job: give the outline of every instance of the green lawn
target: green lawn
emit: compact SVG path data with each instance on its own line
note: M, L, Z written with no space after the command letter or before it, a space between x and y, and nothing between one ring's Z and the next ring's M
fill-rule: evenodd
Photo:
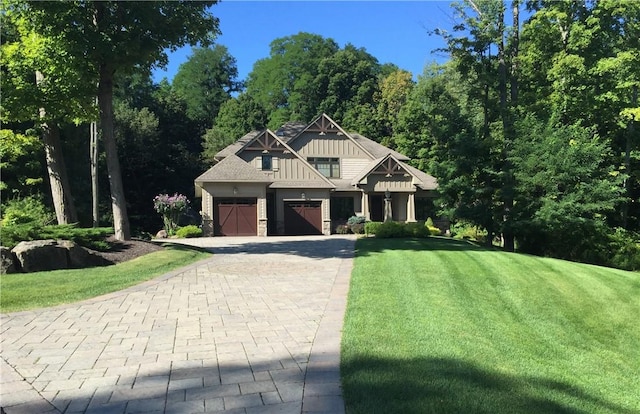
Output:
M365 238L358 241L342 343L342 372L347 413L640 413L640 274L558 260L480 249L464 242L443 239L403 240Z
M123 289L163 274L177 268L210 256L211 254L189 248L177 246L171 246L129 261L110 266L92 268L2 275L0 279L0 311L9 312L50 306L82 300Z

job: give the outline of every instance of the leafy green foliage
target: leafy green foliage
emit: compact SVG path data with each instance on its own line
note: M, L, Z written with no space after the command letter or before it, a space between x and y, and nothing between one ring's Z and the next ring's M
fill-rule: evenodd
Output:
M231 98L232 93L240 91L242 87L242 83L235 80L238 75L236 60L229 53L226 47L221 45L215 45L209 48L194 48L191 55L180 67L173 80L172 86L177 95L186 103L186 116L202 125L209 126L213 125L221 105Z
M21 224L32 223L39 226L44 226L50 224L55 220L55 216L44 204L41 197L37 196L25 196L27 197L11 199L2 205L2 227L6 227Z
M543 125L529 117L520 127L520 140L514 144L513 159L518 192L515 213L518 218L515 229L522 251L593 263L606 264L607 249L597 240L608 230L603 220L606 214L613 211L622 200L622 177L604 163L609 154L605 143L583 127L558 125L552 122Z
M255 63L247 81L247 92L259 105L265 109L269 117L268 127L276 129L286 122L295 120L307 122L318 114L318 106L323 97L318 91L314 82L318 74L320 62L332 56L340 49L333 39L326 39L318 35L302 32L295 35L276 39L270 44L270 56Z
M80 245L94 250L105 251L109 250L111 246L110 242L105 241L106 237L113 234L113 228L108 227L100 228L78 228L75 224L65 225L43 225L32 221L32 222L3 226L0 235L0 239L2 246L12 248L20 242L25 241L48 239L53 239L70 240Z
M195 225L189 225L182 227L178 228L175 234L178 238L188 238L201 237L203 233L201 228Z
M42 172L42 160L44 157L42 144L39 139L31 133L23 134L12 130L2 129L0 132L0 168L2 171L2 181L0 181L0 190L4 193L2 197L6 199L7 192L15 196L24 195L36 192L40 189L43 183Z
M384 223L380 222L375 222L371 221L373 222L367 222L366 221L364 231L365 229L365 234L370 235L376 235L380 228L380 226Z

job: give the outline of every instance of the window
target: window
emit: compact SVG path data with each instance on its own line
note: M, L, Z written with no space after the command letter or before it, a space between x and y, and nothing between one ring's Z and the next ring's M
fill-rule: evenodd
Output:
M265 171L271 171L273 168L273 160L271 155L262 155L262 170Z
M340 164L338 158L309 158L308 160L310 164L326 177L331 178L340 178Z

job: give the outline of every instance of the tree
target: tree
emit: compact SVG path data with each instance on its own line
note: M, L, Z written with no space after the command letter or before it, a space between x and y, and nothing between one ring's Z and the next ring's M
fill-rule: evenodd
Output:
M59 36L42 34L35 30L28 20L21 17L29 7L24 3L18 2L4 2L5 18L3 22L3 35L2 52L4 72L2 78L3 101L2 108L2 120L12 122L33 122L37 124L42 138L51 194L58 224L77 223L77 215L70 187L60 139L60 124L73 122L77 123L94 117L93 102L88 97L87 86L91 81L91 73L84 59L76 55L68 55L63 52L63 43Z
M491 141L485 139L481 133L482 123L473 123L478 108L468 105L469 89L453 64L443 66L434 65L427 67L410 94L398 117L397 132L394 139L399 151L411 157L414 166L437 177L439 185L437 204L439 208L439 213L453 221L468 220L485 228L489 232L488 242L491 243L496 221L495 194L498 178L492 167Z
M612 165L606 163L610 150L607 143L589 129L576 125L567 126L554 120L544 123L530 116L518 125L519 133L511 157L517 182L517 195L514 213L517 217L515 228L521 249L526 252L601 264L606 262L607 251L598 251L599 240L606 231L606 215L614 210L622 198L623 190L620 184L622 176L616 173Z
M318 73L318 66L323 59L333 56L340 48L333 39L326 39L318 35L301 32L295 35L276 39L270 44L270 56L255 63L247 81L247 92L269 115L269 127L275 129L288 121L296 120L307 122L317 115L318 107L322 97L315 88L315 79Z
M374 98L377 105L375 119L379 125L380 130L374 136L386 145L393 145L393 138L396 134L398 118L399 114L406 103L409 96L414 86L411 73L403 70L396 70L379 80L379 91Z
M348 43L343 49L338 51L331 56L321 60L318 67L318 73L314 81L314 89L321 99L318 106L317 111L332 114L332 118L341 123L344 127L367 132L361 129L364 119L371 119L375 114L374 96L378 90L378 83L381 72L381 67L376 58L371 55L363 48L358 48Z
M229 100L222 104L214 125L212 128L207 130L203 136L203 158L208 162L213 162L215 154L247 133L254 130L260 130L266 127L268 120L267 112L247 93L243 93L236 98Z
M638 114L637 88L640 83L640 53L639 36L640 6L635 2L601 0L596 2L570 2L538 1L530 4L536 12L523 29L523 51L521 55L523 83L522 94L526 108L541 118L556 117L567 126L577 123L585 127L594 127L611 148L610 163L617 164L626 177L623 185L626 191L627 199L616 212L611 213L610 222L629 228L637 227L640 206L632 201L640 196L640 188L637 183L640 172L638 159L632 156L640 143L637 130Z
M125 240L130 238L129 223L113 125L113 98L114 76L117 71L129 71L136 66L149 67L156 64L164 64L167 58L166 50L200 42L204 47L210 44L212 36L217 33L218 21L207 9L216 1L201 2L171 1L145 2L104 2L79 1L75 2L24 2L22 17L28 21L36 32L48 36L57 36L65 53L74 56L83 56L92 66L98 82L97 94L100 113L100 124L107 160L115 234L116 239Z
M508 27L505 21L506 5L504 1L484 0L467 0L454 6L461 21L453 30L460 35L439 32L447 42L447 50L451 55L458 71L474 85L470 90L471 98L481 103L482 113L482 124L481 133L485 142L491 143L492 151L491 166L487 166L498 176L499 182L492 189L497 202L496 208L501 209L499 224L502 237L502 243L505 250L512 251L516 248L512 231L512 214L514 191L514 178L508 154L515 137L514 125L518 112L518 91L519 15L520 0L512 1L513 19L512 26Z
M192 54L185 63L181 65L173 80L172 86L179 97L184 100L187 106L187 116L202 125L211 126L222 104L231 98L232 94L241 90L243 86L242 82L235 81L238 75L235 58L230 55L226 47L221 45L216 45L211 48L198 48L192 49Z

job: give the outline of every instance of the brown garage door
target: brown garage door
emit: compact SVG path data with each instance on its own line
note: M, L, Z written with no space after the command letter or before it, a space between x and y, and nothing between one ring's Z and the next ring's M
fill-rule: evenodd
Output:
M249 199L242 199L231 198L227 199L216 199L215 235L220 236L257 236L257 201L255 198Z
M322 234L322 219L321 202L285 202L284 207L285 233L288 235L317 235Z

